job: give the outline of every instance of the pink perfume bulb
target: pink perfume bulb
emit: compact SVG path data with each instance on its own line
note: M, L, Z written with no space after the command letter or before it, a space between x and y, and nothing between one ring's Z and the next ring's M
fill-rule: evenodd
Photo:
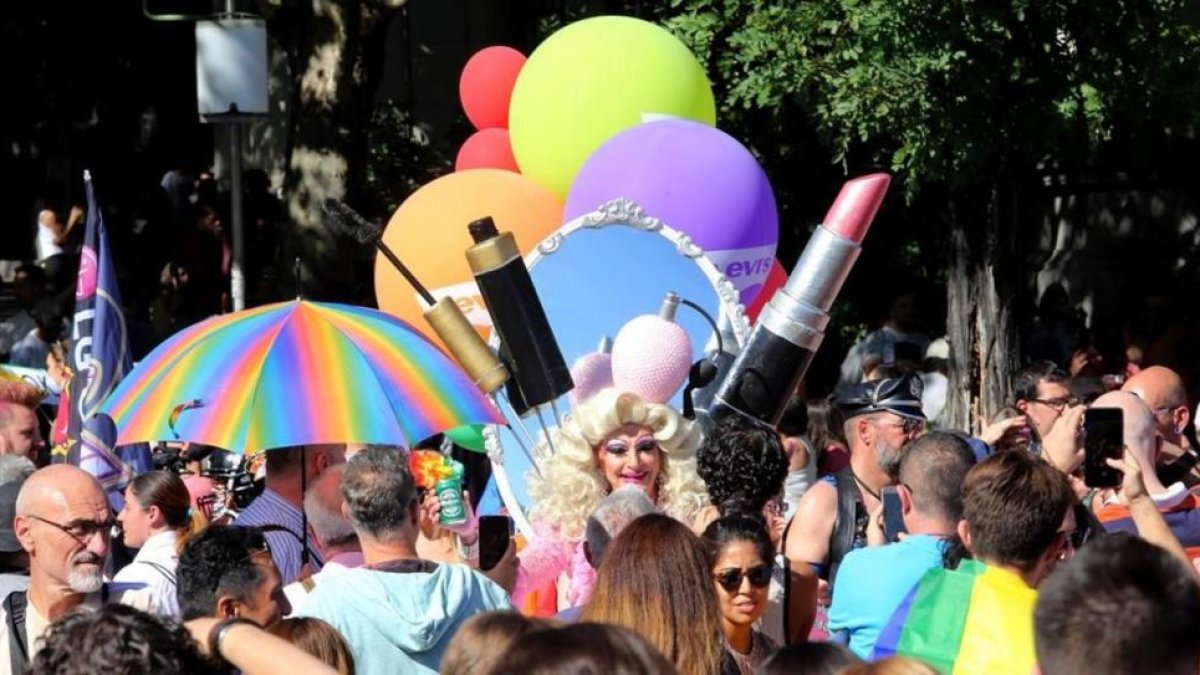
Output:
M692 346L689 336L680 325L659 315L641 315L628 322L618 333L613 347L612 360L613 383L616 388L637 394L645 400L656 403L666 403L686 383L692 360Z

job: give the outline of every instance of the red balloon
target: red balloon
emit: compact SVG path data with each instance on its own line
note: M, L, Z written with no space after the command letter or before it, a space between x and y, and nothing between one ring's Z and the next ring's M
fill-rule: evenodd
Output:
M467 117L477 129L507 128L510 98L519 72L527 58L517 50L502 46L493 46L482 49L471 57L462 70L459 85L460 100Z
M514 156L507 129L491 128L476 132L462 145L456 157L455 170L460 171L468 169L486 168L501 169L519 173L519 169Z
M750 322L755 322L760 312L776 291L784 286L788 279L788 273L779 261L775 260L758 294L754 300L746 309L746 315Z

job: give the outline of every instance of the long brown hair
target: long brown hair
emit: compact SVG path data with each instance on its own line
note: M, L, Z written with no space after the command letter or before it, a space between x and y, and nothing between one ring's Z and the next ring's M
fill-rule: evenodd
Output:
M673 663L680 673L691 675L713 675L719 672L725 644L720 611L703 542L685 526L672 518L658 514L650 514L636 519L621 532L606 552L599 570L594 594L582 613L581 621L615 624L629 628L643 636Z
M462 624L449 643L440 664L440 675L479 675L489 672L495 664L519 638L528 633L555 628L559 624L547 619L523 616L515 611L501 612L488 612L476 615Z
M157 507L162 515L166 526L177 532L178 537L176 547L181 552L188 539L196 534L209 524L207 519L199 509L192 509L190 495L185 484L179 476L172 472L164 470L157 470L141 474L130 482L129 489L143 510L148 510L152 506Z

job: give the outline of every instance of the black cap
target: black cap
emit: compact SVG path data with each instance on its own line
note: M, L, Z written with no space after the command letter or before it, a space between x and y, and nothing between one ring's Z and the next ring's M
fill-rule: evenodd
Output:
M847 387L840 391L834 400L834 404L845 420L856 416L878 412L890 412L908 418L926 420L921 405L921 397L923 390L923 383L917 375L910 374L899 377L874 380Z

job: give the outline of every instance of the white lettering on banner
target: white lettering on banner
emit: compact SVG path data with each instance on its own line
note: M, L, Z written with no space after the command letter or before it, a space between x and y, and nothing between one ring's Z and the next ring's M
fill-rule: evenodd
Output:
M449 298L457 304L466 318L473 326L487 328L491 328L493 324L483 299L476 283L473 280L439 288L430 289L430 293L436 298ZM419 295L415 294L418 304L423 303Z
M86 336L81 335L81 329L83 325L94 320L96 313L95 308L87 308L75 313L72 330L72 336L74 344L73 357L73 365L76 372L81 372L91 362L91 348L93 341L90 330Z
M705 255L710 258L717 267L739 291L761 284L767 277L774 263L776 246L772 245L724 250L705 251Z

